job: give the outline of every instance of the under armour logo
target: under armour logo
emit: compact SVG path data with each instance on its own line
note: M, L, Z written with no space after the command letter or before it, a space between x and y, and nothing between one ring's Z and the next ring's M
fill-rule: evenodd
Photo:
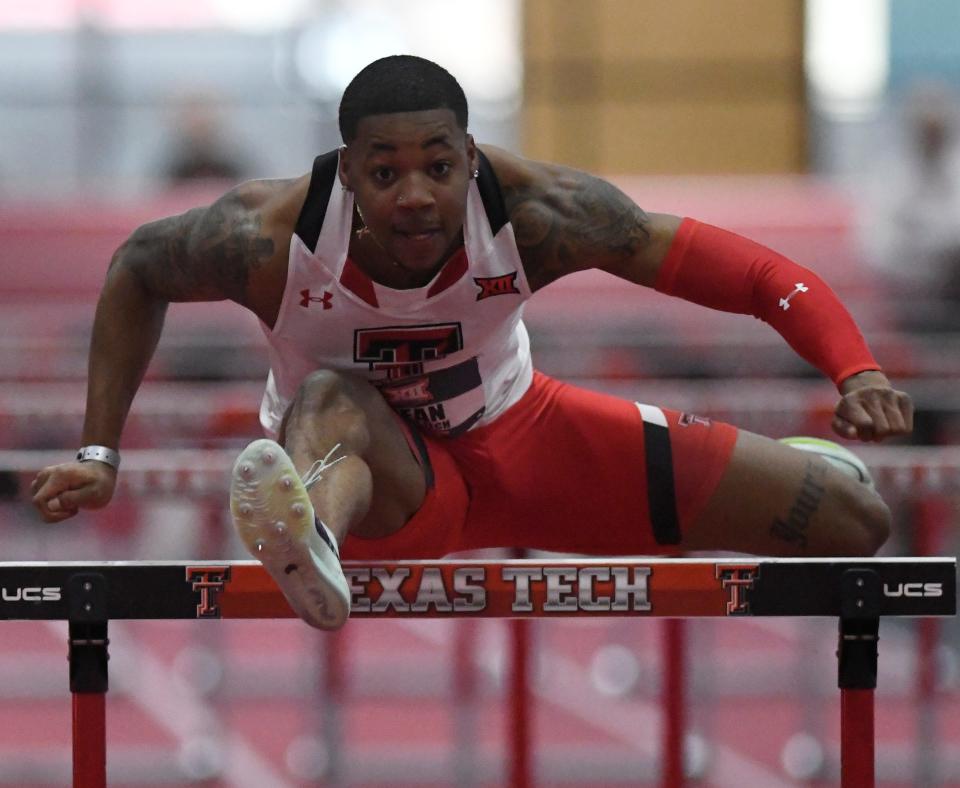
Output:
M789 309L790 305L789 303L792 298L799 293L806 292L810 289L806 286L802 283L795 283L795 289L785 298L779 298L779 306L785 311Z
M300 307L308 308L310 303L313 302L321 303L324 310L331 309L332 307L332 293L324 291L322 296L318 297L310 295L310 289L305 289L300 291L301 298L300 303Z

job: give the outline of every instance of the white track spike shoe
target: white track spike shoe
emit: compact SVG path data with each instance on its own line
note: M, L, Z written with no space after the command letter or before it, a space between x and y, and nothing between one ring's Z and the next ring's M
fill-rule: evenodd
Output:
M335 539L321 522L320 526L326 533L321 536L315 524L314 510L305 485L284 449L273 440L259 439L241 452L233 468L231 483L231 511L236 529L247 550L265 566L296 613L311 626L329 630L339 629L346 621L350 611L350 593L340 563Z

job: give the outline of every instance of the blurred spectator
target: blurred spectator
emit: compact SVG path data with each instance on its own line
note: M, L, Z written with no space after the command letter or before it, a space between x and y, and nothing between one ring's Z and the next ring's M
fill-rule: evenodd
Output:
M956 142L958 123L956 98L945 85L925 84L912 89L905 105L906 151L890 163L877 162L874 173L877 178L864 224L864 244L869 262L883 277L900 328L913 331L960 331L960 208L960 162Z
M203 180L239 181L247 176L247 167L236 147L229 139L212 97L204 94L191 94L180 99L176 108L174 120L174 133L170 149L162 168L162 175L170 185Z

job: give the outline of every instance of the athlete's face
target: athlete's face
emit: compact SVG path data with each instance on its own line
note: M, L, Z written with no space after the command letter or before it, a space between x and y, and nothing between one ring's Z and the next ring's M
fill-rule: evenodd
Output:
M360 121L356 138L341 154L340 175L342 183L354 192L355 202L364 222L376 241L397 264L410 271L427 272L444 260L461 241L470 178L477 165L477 150L472 137L459 127L453 110L439 109L426 111L386 114L367 117Z

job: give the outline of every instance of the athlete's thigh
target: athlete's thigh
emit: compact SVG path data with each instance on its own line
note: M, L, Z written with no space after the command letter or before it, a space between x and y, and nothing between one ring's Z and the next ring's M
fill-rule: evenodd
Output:
M872 554L883 541L885 507L876 494L820 457L741 429L724 475L702 513L685 534L681 546L684 550L725 550L766 555L853 555Z
M529 393L486 432L482 450L469 455L455 447L472 491L469 530L475 548L505 544L544 550L597 554L647 554L677 551L680 537L699 514L724 471L737 430L727 425L571 386L538 374Z

